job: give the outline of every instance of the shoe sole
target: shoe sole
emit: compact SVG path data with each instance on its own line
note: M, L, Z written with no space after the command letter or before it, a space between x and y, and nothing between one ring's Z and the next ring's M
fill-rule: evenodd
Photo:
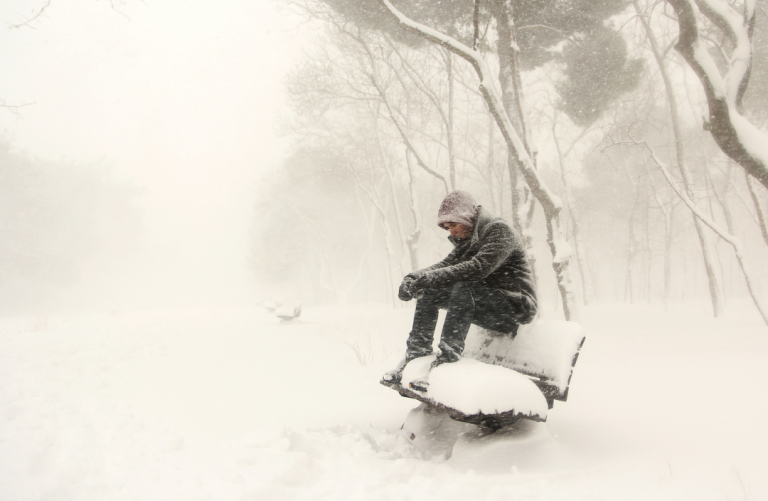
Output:
M409 385L410 388L416 391L424 392L428 391L428 385L423 386L416 384L415 386L412 381Z

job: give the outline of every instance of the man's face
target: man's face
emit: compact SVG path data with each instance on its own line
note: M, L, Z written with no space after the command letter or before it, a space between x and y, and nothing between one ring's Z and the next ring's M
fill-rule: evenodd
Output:
M449 222L444 224L445 228L447 228L451 235L452 236L460 239L464 239L470 236L471 227L458 223Z

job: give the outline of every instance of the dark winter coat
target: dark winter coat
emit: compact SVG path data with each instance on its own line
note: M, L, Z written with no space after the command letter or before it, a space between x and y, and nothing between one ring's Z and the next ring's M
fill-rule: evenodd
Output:
M521 239L516 231L501 218L488 213L482 206L478 206L471 237L462 240L452 236L448 238L455 247L446 258L435 264L412 274L416 280L416 288L431 288L448 287L460 281L478 282L484 285L502 290L507 296L520 323L525 324L533 320L537 310L537 302L532 273Z

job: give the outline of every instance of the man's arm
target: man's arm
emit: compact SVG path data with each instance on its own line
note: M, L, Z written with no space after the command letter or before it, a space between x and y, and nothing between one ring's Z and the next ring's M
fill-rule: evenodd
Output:
M433 266L424 270L423 279L418 281L427 287L448 287L459 281L482 281L510 256L514 248L514 237L512 231L507 224L502 221L497 221L489 225L486 229L482 245L477 254L468 260L437 268Z
M456 259L458 253L456 247L444 259L430 266L407 274L403 279L399 288L398 297L403 301L410 301L418 291L424 288L418 284L423 284L426 273L435 270L450 266Z
M455 246L454 249L442 260L434 264L419 270L413 272L408 274L407 276L412 276L413 278L417 278L423 276L428 272L443 268L450 266L455 263L458 252L457 248Z

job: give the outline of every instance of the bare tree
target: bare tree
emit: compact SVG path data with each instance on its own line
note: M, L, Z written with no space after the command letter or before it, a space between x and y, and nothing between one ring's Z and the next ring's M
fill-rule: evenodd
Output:
M638 0L633 0L633 4L644 29L651 51L658 66L661 77L664 84L674 139L677 166L680 173L687 196L694 204L696 200L692 186L690 173L687 165L681 129L681 123L678 111L678 105L673 86L664 59L664 55L652 30L648 19L639 4ZM702 252L703 261L708 281L711 301L715 317L721 315L724 307L721 289L712 262L710 245L699 218L693 215L693 219Z
M659 168L669 184L688 207L701 222L707 226L732 247L745 279L746 284L752 300L767 326L768 324L768 311L762 304L762 302L758 296L754 286L755 281L751 270L745 260L741 241L719 225L696 206L696 204L688 197L687 193L676 184L667 167L659 158L650 146L646 143L642 141L637 141L632 138L634 143L644 145L649 152L653 161Z
M582 256L578 215L576 213L571 202L572 194L571 196L570 176L566 171L566 157L570 154L574 147L590 130L583 128L579 135L571 141L567 148L563 149L561 143L557 130L557 116L550 118L552 126L552 136L557 154L560 175L560 179L563 185L563 192L566 208L569 216L572 229L571 235L572 237L574 254L581 277L582 297L584 304L588 304L589 298L587 292L587 271L581 256Z
M662 213L664 225L664 238L663 293L662 297L665 309L668 310L670 296L672 271L671 269L672 247L672 239L673 217L674 205L671 201L668 205L661 200L660 190L655 184L652 177L649 172L648 178L657 207Z

